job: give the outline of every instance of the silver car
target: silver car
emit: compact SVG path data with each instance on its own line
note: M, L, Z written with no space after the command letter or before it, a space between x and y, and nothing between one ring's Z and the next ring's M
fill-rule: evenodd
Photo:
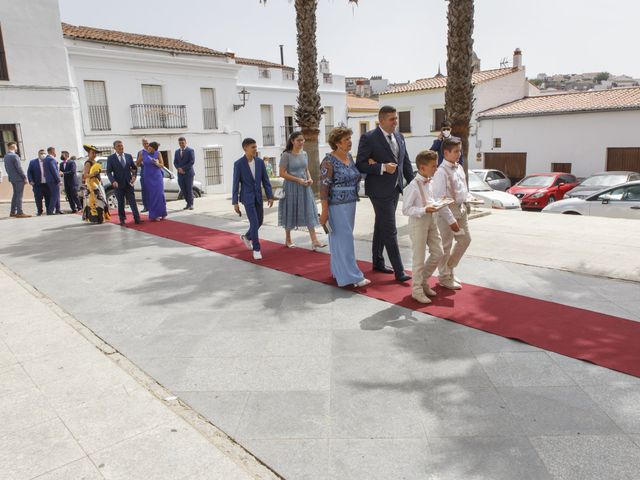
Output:
M635 181L603 190L584 199L580 198L574 198L564 199L550 204L542 210L545 213L561 213L566 214L599 216L619 218L640 219L640 181Z
M494 190L505 191L512 186L511 180L502 172L498 170L492 169L473 169L472 171L477 174L480 178L491 186Z

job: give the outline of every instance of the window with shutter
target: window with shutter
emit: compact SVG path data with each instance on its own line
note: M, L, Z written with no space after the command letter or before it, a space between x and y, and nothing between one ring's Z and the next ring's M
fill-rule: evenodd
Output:
M446 114L444 109L442 108L437 108L435 109L434 110L434 123L431 127L431 131L433 132L438 131L441 129L442 124L446 119Z
M411 124L410 111L403 111L405 112L400 112L398 113L399 119L399 129L400 133L411 133Z
M205 129L217 129L217 114L215 100L215 92L213 88L201 88L201 94L203 113L203 125Z
M96 131L106 131L110 130L110 122L109 111L106 94L105 81L95 81L85 80L84 82L85 92L89 114L90 129Z

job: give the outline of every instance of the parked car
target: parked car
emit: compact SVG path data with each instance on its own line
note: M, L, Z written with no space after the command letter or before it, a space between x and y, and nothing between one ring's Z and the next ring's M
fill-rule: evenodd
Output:
M640 219L640 181L634 181L608 188L584 198L574 198L564 199L549 205L542 210L546 213L559 213L566 214L599 216L619 218Z
M177 180L177 175L163 166L164 188L165 197L167 201L182 199L182 195ZM114 190L107 176L106 171L107 158L101 156L96 158L102 168L101 180L104 188L108 205L110 209L118 209L117 201ZM204 189L201 182L194 180L193 191L194 197L198 198L204 195ZM142 198L141 193L140 177L137 176L134 186L135 196L137 201L141 202ZM86 157L76 160L78 170L79 181L81 185L82 170Z
M565 194L576 186L578 182L575 176L571 174L561 173L543 173L529 175L524 178L515 185L508 189L508 193L512 194L519 198L521 202L521 208L524 210L541 210L550 203L563 199Z
M520 200L515 196L505 192L497 190L495 190L474 171L468 171L468 182L469 190L473 196L484 201L484 206L488 208L505 209L520 209Z
M581 182L564 197L567 198L586 198L604 189L629 182L633 181L640 180L640 173L628 171L609 171L607 172L601 172L592 175Z
M475 169L471 170L476 174L493 189L505 192L512 184L510 179L502 172L498 170L492 169Z

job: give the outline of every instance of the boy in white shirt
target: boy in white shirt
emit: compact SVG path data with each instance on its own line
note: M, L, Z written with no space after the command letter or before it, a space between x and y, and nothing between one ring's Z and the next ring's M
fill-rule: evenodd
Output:
M433 179L433 192L436 199L447 198L453 199L454 203L441 209L438 213L437 223L442 239L444 254L438 266L440 285L448 289L457 290L461 289L461 282L454 276L454 271L468 247L471 241L468 224L466 203L469 198L469 194L466 182L466 178L463 167L458 164L461 152L461 140L456 137L449 137L443 141L443 150L444 160L438 168ZM456 245L452 248L454 237Z
M424 304L432 303L428 296L435 296L436 292L429 287L428 282L443 255L443 251L434 213L436 209L432 205L435 201L431 185L431 180L437 168L438 155L435 151L426 150L419 153L416 158L416 165L419 173L403 191L403 204L402 211L404 215L409 216L410 237L412 246L412 269L413 273L412 288L412 297L417 301ZM429 257L425 263L425 250L428 245Z

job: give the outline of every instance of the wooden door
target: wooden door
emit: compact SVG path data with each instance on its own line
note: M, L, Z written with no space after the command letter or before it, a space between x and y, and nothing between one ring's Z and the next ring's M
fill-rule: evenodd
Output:
M640 172L640 148L636 147L628 147L626 148L607 148L607 158L606 171L629 171Z
M526 174L526 152L502 152L498 153L494 152L488 152L484 154L484 168L489 169L494 169L502 171L508 177L509 177L513 184L522 179Z

